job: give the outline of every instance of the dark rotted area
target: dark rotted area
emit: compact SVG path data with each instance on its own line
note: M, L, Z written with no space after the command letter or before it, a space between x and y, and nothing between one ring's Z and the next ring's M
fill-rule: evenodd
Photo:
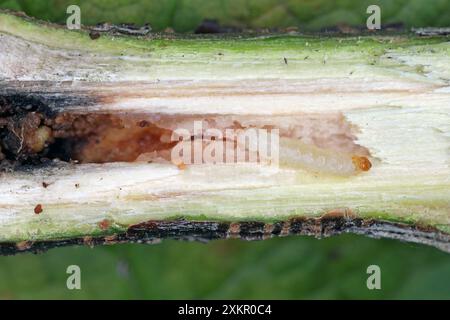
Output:
M48 96L46 97L30 93L5 93L0 96L0 169L15 168L22 165L38 165L48 163L51 156L66 159L67 150L58 147L58 155L53 151L56 149L50 147L51 136L51 124L56 114L55 108L49 107L59 105L58 100L64 101L62 97L52 98Z
M64 91L47 91L45 85L39 90L30 89L26 84L19 86L12 84L6 85L1 82L0 87L0 170L7 170L28 165L41 165L50 163L52 158L59 158L67 161L70 152L67 147L62 147L59 141L55 139L55 144L50 146L50 141L45 141L46 136L51 132L51 123L57 114L72 106L87 106L93 104L96 99L86 95L74 94ZM33 83L33 87L39 85Z
M82 113L74 111L65 111L72 105L79 106L88 103L85 97L58 94L10 93L0 94L0 170L12 170L23 167L33 167L51 164L55 160L69 162L94 163L117 162L133 162L142 154L148 154L173 148L174 143L160 138L171 134L170 130L163 129L144 119L145 115L135 115L100 113Z
M72 107L80 107L93 105L98 102L99 97L94 97L88 93L83 94L79 93L74 93L66 90L56 91L53 89L51 84L43 85L36 85L41 89L37 90L30 89L26 87L27 85L31 86L34 84L25 84L24 88L20 88L13 86L2 88L2 84L0 81L0 117L15 115L19 115L31 112L37 112L42 114L46 117L52 117L59 113L66 111Z
M19 115L34 111L44 112L45 113L50 112L44 100L36 96L16 93L0 95L0 117Z
M24 145L24 141L29 131L36 130L42 123L45 115L51 113L45 102L35 96L31 95L16 93L9 93L0 95L0 168L14 167L19 162L33 162L37 159L25 155L27 149Z

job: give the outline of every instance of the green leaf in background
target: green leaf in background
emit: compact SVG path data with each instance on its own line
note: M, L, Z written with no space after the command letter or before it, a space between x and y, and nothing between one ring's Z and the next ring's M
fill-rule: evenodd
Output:
M293 299L304 298L317 299L352 298L356 299L391 298L423 298L450 299L450 256L435 249L387 240L376 240L354 236L346 235L321 240L305 237L288 237L256 242L248 242L237 240L226 240L214 241L207 244L169 241L156 245L119 245L108 247L76 247L55 249L41 255L25 254L0 258L0 299L26 298L55 299L105 298L124 299L136 298L155 299L178 299L201 298L233 299ZM366 286L366 268L373 263L381 267L381 290L368 290ZM67 290L66 285L66 267L73 264L81 267L81 290Z
M72 4L76 4L80 6L82 14L82 24L91 25L101 22L124 23L134 23L139 24L150 23L154 30L162 30L169 26L180 32L192 31L206 18L217 19L221 24L240 27L258 28L283 27L296 26L306 30L315 30L340 24L364 26L367 18L366 10L369 5L374 4L381 6L382 24L395 23L403 23L406 27L435 26L450 26L450 1L446 0L287 0L135 0L50 0L46 1L26 0L0 0L0 8L8 8L23 11L30 15L41 19L64 23L66 18L66 7Z

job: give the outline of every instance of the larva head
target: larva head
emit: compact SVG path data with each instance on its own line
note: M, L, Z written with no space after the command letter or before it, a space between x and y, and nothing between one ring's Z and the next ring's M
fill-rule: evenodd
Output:
M364 156L352 156L352 161L354 165L356 170L367 171L372 167L372 165L368 158Z

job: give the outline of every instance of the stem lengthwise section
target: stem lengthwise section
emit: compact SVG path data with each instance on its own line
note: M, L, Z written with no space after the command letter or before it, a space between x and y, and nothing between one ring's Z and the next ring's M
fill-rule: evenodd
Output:
M84 30L75 31L0 12L0 162L3 169L0 173L0 243L18 243L19 250L28 248L33 242L46 243L54 240L69 243L97 238L102 243L124 235L123 241L138 241L168 230L168 225L176 225L169 233L174 237L195 235L200 224L206 234L214 233L220 223L231 223L225 237L257 232L247 224L238 225L234 222L250 221L264 229L264 234L284 234L305 230L319 236L328 234L319 217L335 212L345 212L334 228L345 225L344 232L368 233L376 236L397 237L413 241L417 235L421 241L448 250L450 185L448 170L450 95L448 88L450 73L448 36L424 37L375 33L361 36L308 36L297 34L190 36L150 34L144 37L130 37L104 34L94 42ZM260 142L269 140L278 159L264 162ZM413 224L424 228L385 229L379 220ZM275 139L252 141L252 131L278 134ZM306 219L306 224L277 223L292 218ZM351 226L352 221L374 221L372 225ZM131 231L140 230L141 223L146 223L143 231L130 238ZM179 217L196 222L190 229ZM233 156L237 150L244 150L245 157ZM199 122L202 130L195 130Z
M356 138L352 127L341 114L305 114L292 117L277 116L273 117L253 117L234 115L168 115L121 112L110 113L92 112L45 112L50 109L39 99L17 94L2 98L0 125L0 157L3 167L38 166L55 160L79 163L137 162L142 161L170 162L180 165L193 164L198 157L194 153L201 149L200 164L207 162L208 157L203 151L208 150L217 163L260 162L267 157L267 149L271 149L270 163L320 173L350 175L371 169L370 155L369 151L355 142ZM262 140L262 130L276 131L277 135L276 140ZM180 129L188 132L187 136L181 136L177 133ZM174 151L180 156L175 158ZM266 152L262 153L262 147Z

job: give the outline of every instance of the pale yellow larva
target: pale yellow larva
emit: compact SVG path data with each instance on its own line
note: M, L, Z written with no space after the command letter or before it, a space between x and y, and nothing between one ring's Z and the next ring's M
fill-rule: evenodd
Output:
M320 173L348 176L356 174L363 171L368 171L372 166L370 161L366 156L349 154L332 150L319 148L314 145L306 144L300 140L290 138L282 137L280 138L279 161L281 167L301 168L310 171Z

